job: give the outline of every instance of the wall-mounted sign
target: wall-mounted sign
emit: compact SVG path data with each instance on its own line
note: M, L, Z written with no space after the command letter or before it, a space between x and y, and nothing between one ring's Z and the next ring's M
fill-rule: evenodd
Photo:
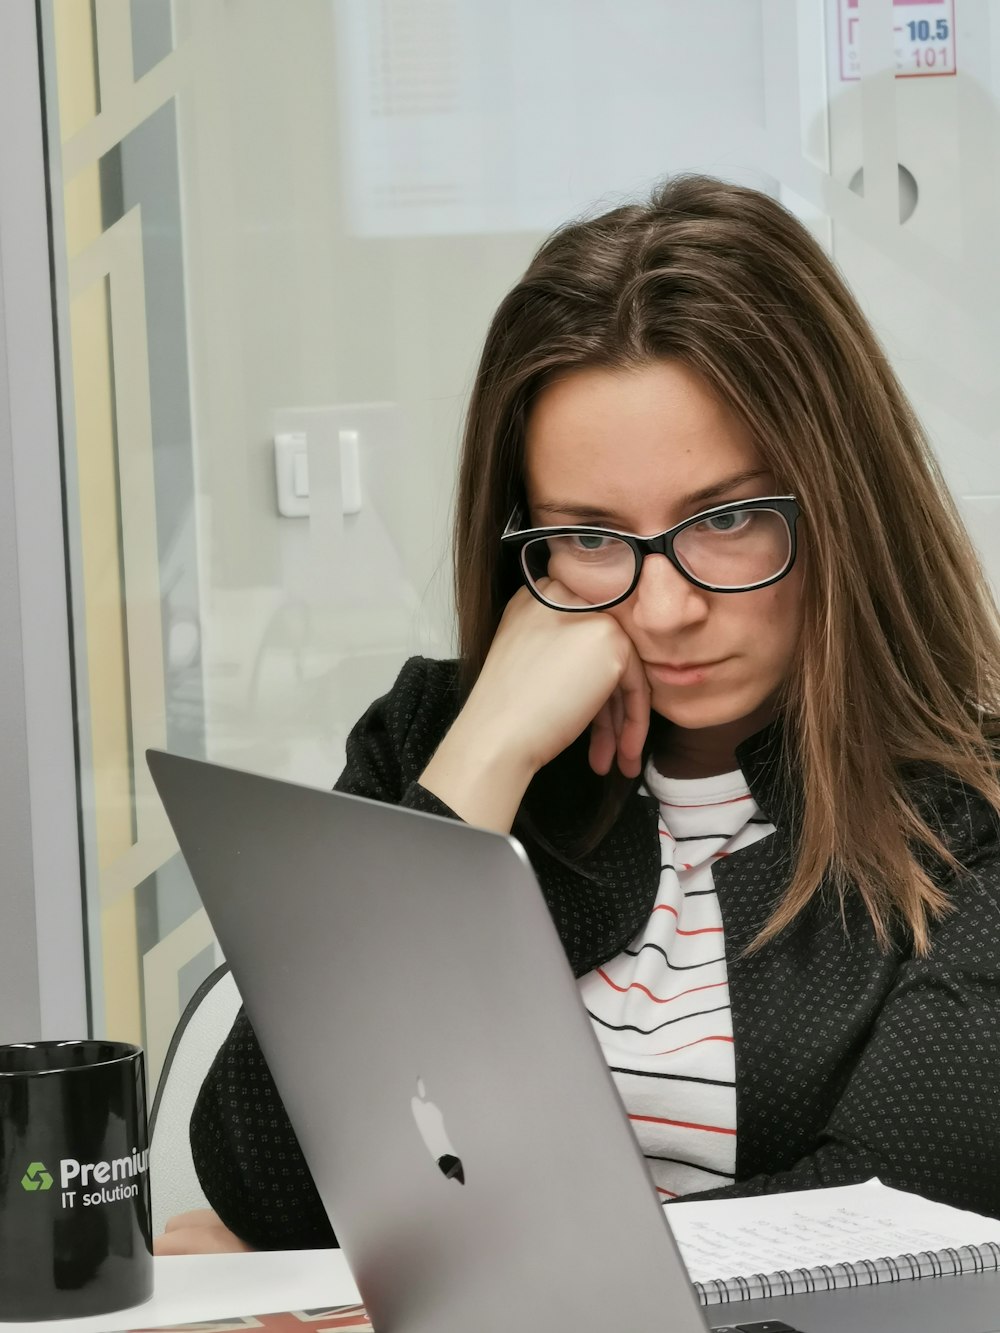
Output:
M955 0L893 0L893 22L896 77L931 77L955 75L956 69ZM843 81L853 81L861 78L860 31L861 16L859 0L838 0L840 59L840 76Z

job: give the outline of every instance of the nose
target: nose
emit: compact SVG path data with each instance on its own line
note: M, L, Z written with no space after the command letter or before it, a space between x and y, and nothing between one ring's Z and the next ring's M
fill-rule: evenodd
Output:
M710 594L690 582L674 568L665 555L651 554L645 558L637 586L629 600L632 621L635 627L651 634L675 630L698 624L706 619L710 608Z

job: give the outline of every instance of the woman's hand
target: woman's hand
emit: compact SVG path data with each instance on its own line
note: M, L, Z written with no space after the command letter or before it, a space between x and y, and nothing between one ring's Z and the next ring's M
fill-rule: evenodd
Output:
M614 617L601 612L566 613L547 608L522 587L507 605L482 671L466 707L477 712L484 722L501 720L509 742L528 756L533 772L556 757L592 722L590 761L596 772L608 773L614 760L628 777L638 776L650 715L650 693L642 665L631 640ZM559 584L549 579L541 589L571 604L573 597Z
M597 773L607 773L615 761L626 776L638 776L650 718L650 694L643 667L632 642L615 618L602 612L567 613L551 610L522 587L507 606L478 679L462 711L419 780L468 822L508 832L531 777L591 725L590 763ZM570 594L555 583L552 591L568 599Z
M164 1233L154 1239L154 1255L170 1255L239 1252L246 1252L253 1249L224 1226L214 1211L207 1209L199 1209L174 1216L167 1221Z

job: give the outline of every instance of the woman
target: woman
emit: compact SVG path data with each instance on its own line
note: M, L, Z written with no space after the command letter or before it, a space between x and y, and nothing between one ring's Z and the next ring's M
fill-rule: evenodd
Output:
M796 220L765 195L705 178L678 178L638 204L557 231L499 308L488 335L470 406L460 474L455 543L460 662L412 661L352 732L340 789L516 833L527 848L661 1197L739 1195L854 1182L871 1177L961 1206L1000 1215L996 1108L1000 1101L1000 855L993 717L1000 711L1000 640L985 579L911 410L863 316L825 255ZM215 1212L175 1220L161 1250L328 1244L333 1235L249 1026L241 1016L206 1081L191 1125L196 1164Z

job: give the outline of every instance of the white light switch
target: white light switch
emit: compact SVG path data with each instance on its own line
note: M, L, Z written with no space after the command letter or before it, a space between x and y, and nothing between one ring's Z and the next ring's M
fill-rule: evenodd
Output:
M301 499L308 499L309 493L308 458L307 452L304 447L301 451L297 450L293 453L293 491L296 498Z
M305 432L284 432L274 436L277 505L279 513L286 517L306 517L309 513L309 500L307 438Z
M340 452L341 474L342 511L345 516L360 512L362 504L361 476L359 450L359 432L354 429L341 429L338 433Z
M308 517L310 512L309 499L310 495L308 439L306 432L281 432L274 436L277 501L279 513L286 517ZM343 515L357 514L362 509L362 493L359 430L341 427L338 432L340 483L342 510Z

